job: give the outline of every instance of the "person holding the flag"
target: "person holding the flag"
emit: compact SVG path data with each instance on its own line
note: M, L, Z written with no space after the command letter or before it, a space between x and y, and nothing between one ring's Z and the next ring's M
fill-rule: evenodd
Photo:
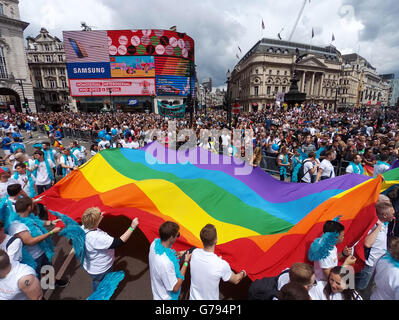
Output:
M186 252L183 265L180 269L178 258L177 258L175 250L171 249L176 240L180 237L179 226L175 222L167 221L159 227L159 234L160 238L155 239L150 246L149 257L149 261L151 284L152 291L154 300L178 300L181 288L191 257L191 253Z

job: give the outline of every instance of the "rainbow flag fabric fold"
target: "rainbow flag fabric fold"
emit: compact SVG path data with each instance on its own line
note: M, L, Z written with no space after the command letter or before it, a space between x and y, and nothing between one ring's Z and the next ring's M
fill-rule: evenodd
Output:
M218 235L217 254L222 256L237 271L245 269L252 280L268 276L274 276L294 262L307 261L307 251L312 241L321 234L324 222L341 215L341 221L345 226L345 240L342 246L353 246L360 238L365 236L370 227L376 222L375 205L383 183L382 175L374 179L366 176L353 174L342 176L312 184L298 184L278 181L258 168L254 169L244 163L237 163L229 157L214 154L200 148L183 151L174 151L154 142L142 150L120 149L105 150L97 154L77 171L72 172L47 192L41 202L52 210L64 213L79 222L84 210L89 207L98 206L109 215L123 215L131 219L138 217L140 221L139 227L151 243L158 235L159 226L166 220L179 223L181 236L173 247L178 251L194 246L202 247L199 235L201 229L208 223L215 225ZM391 181L399 180L399 173L393 173ZM394 183L385 182L388 188ZM238 176L237 172L249 173Z

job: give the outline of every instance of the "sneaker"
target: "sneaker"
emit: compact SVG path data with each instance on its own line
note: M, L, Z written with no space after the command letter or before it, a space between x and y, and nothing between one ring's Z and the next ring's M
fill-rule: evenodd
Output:
M55 281L55 286L58 287L62 288L66 287L69 283L69 280L67 280L59 279Z

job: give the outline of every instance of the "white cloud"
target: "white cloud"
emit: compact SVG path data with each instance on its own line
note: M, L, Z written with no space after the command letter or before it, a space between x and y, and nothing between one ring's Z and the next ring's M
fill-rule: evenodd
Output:
M179 31L185 32L196 41L196 62L199 81L211 76L215 86L223 86L227 69L231 70L237 62L236 53L241 57L263 37L278 39L277 35L283 27L282 39L288 39L299 12L303 4L302 0L252 0L248 2L237 0L170 0L166 1L162 0L132 1L127 0L20 0L21 19L31 23L24 35L36 36L41 27L46 27L50 33L62 37L62 30L79 30L81 20L100 29L129 29L152 28L167 29L175 24ZM360 54L371 61L380 72L399 71L399 62L396 58L398 51L390 45L399 39L397 32L384 33L379 31L380 38L369 40L367 35L373 36L371 20L382 22L381 10L375 17L371 6L362 7L363 1L357 3L357 7L352 5L353 0L313 0L310 4L307 0L302 17L295 31L292 41L310 43L312 27L316 34L311 44L325 46L330 44L333 32L336 40L333 45L344 54L358 51L360 45ZM399 7L397 1L389 0L395 13ZM262 18L265 24L265 31L261 27ZM367 48L375 48L377 43L380 50L372 50ZM238 45L242 50L241 54L238 49ZM364 15L365 7L368 14ZM394 24L396 19L391 19Z

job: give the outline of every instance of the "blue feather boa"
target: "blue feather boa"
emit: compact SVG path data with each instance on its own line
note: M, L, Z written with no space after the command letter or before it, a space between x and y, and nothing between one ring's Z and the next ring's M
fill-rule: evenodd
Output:
M14 221L18 221L26 225L28 228L33 238L47 233L48 232L46 228L44 226L44 221L39 218L33 214L31 213L29 216L24 218L18 215ZM50 238L47 238L38 244L40 248L44 251L49 261L51 262L54 255L54 246Z
M334 232L325 232L322 237L318 238L315 239L311 245L309 250L308 253L308 257L310 261L318 261L324 259L329 256L330 252L334 247L338 240L339 234L340 233Z
M114 293L116 289L120 282L124 279L125 275L123 271L117 271L119 272L114 272L108 273L100 283L97 288L87 299L88 300L109 300Z
M156 239L155 240L155 245L154 249L156 254L161 255L165 253L169 259L173 264L175 269L176 277L184 280L184 276L181 275L180 269L179 262L177 258L175 250L169 248L165 248L162 244L160 239L158 238ZM175 292L171 291L170 293L172 300L178 300L179 295L181 290L179 288L179 291L175 293Z
M387 260L397 268L399 268L399 261L393 258L387 250L386 253L382 258L382 259Z
M83 264L85 249L85 232L78 223L69 217L63 214L49 210L51 214L61 219L65 226L59 234L60 235L72 240L72 245L76 255L82 264Z

